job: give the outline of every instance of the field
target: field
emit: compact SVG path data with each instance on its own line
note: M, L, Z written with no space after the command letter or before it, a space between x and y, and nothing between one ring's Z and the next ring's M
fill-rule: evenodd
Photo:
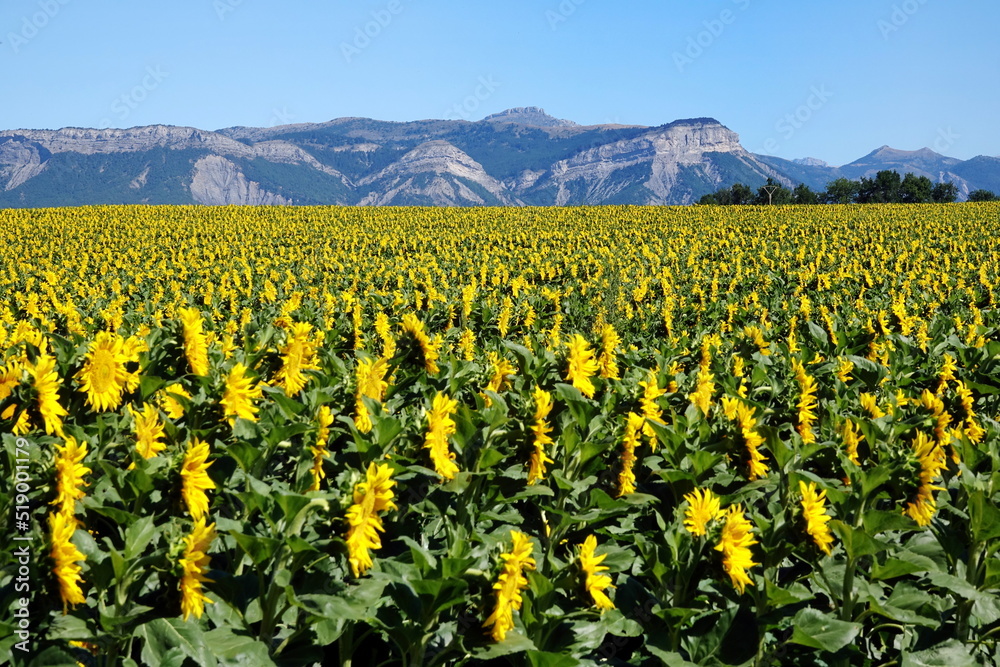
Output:
M0 434L0 510L6 545L0 554L0 650L18 665L588 665L987 665L1000 663L1000 427L999 204L897 206L483 209L418 209L117 207L0 211Z

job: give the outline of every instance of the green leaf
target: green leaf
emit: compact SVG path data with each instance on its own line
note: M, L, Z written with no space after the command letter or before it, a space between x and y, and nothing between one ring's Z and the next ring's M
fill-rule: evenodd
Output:
M516 632L511 631L506 634L504 641L499 643L490 644L473 652L473 658L480 660L487 660L513 654L538 649L531 640Z
M654 656L660 659L665 667L696 667L698 666L686 660L678 653L661 649L651 644L647 644L646 649L650 651Z
M125 558L130 561L142 554L150 542L158 532L154 523L153 517L147 516L141 518L129 525L125 532Z
M965 646L957 640L951 639L925 651L906 653L902 657L902 667L975 667L979 664L970 654Z
M854 559L878 553L887 549L886 545L880 541L875 539L863 530L851 527L839 520L834 520L829 523L830 528L840 537L848 554Z
M261 566L269 561L277 552L282 543L279 540L252 536L235 531L229 531L229 533L236 541L242 550L251 558L255 565Z
M71 655L62 649L50 646L32 659L27 667L78 667L77 660Z
M234 634L230 628L218 628L205 633L204 637L207 644L212 647L213 652L220 664L225 667L273 667L275 664L271 659L266 645L252 637Z
M579 660L570 656L555 653L536 651L527 651L526 654L531 667L575 667L581 664Z
M804 608L797 613L793 621L794 630L790 642L833 653L837 652L852 642L861 630L861 625L840 620L811 608Z
M157 665L170 664L177 652L171 649L178 649L184 655L190 658L200 665L208 667L214 667L217 663L212 651L206 644L200 627L193 622L187 622L177 618L159 618L137 627L134 634L146 640L141 653L144 663Z

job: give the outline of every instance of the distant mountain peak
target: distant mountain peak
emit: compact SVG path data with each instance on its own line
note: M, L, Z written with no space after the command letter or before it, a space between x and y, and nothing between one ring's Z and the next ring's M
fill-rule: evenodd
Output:
M901 159L914 158L937 159L946 157L927 147L912 151L907 151L893 148L887 145L883 145L865 157L876 157L884 159Z
M502 122L541 127L575 127L579 124L572 121L556 118L546 113L544 109L536 106L511 108L484 118L483 122Z
M831 166L826 162L816 158L806 157L792 160L793 163L800 165L814 167L823 167L825 168Z

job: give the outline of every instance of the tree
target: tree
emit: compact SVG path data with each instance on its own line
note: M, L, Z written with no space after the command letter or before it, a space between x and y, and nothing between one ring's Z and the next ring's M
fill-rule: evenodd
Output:
M932 201L933 182L926 176L917 177L912 173L907 173L903 179L900 190L901 194L901 201L904 203L927 203Z
M803 183L799 183L795 188L792 194L792 203L799 205L815 205L819 203L819 195L811 190L808 186Z
M831 204L849 204L854 202L858 196L859 188L859 183L842 177L828 183L824 198L825 202Z
M719 205L718 201L715 194L705 194L699 199L698 204L701 205Z
M951 203L956 201L958 196L958 188L951 182L944 183L939 183L935 185L932 191L932 197L934 202L939 203Z
M897 203L901 201L901 188L902 180L898 172L890 170L884 170L877 172L874 179L863 177L859 186L857 199L858 203Z
M777 205L783 205L790 204L792 200L792 192L769 177L765 185L759 188L756 196L755 203L759 205L766 205L770 204Z
M731 203L734 205L740 205L753 204L755 196L750 187L741 183L736 183L730 188L731 198Z
M997 200L998 196L991 191L983 189L978 189L969 193L968 201L973 202L988 202Z

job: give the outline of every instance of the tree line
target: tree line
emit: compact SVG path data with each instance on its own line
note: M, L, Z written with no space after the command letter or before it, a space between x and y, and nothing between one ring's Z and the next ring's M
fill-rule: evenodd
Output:
M839 178L829 183L824 191L815 191L803 183L791 190L769 178L766 184L755 191L749 186L738 183L703 196L698 203L702 205L803 205L869 203L950 203L956 201L959 193L957 188L952 182L934 183L926 176L918 176L908 172L903 178L896 171L884 170L879 172L872 178L864 177L857 181L844 178ZM968 202L997 201L997 195L987 190L977 190L969 193Z

